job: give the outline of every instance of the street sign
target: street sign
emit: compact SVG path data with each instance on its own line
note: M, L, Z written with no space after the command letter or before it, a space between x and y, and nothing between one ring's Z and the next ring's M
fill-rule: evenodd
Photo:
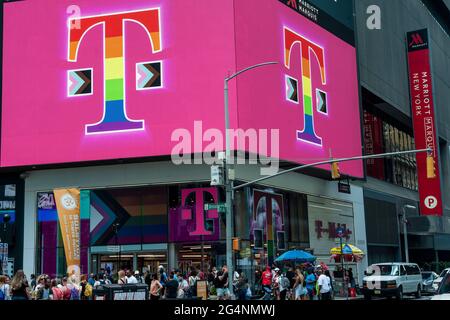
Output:
M342 193L351 194L351 188L349 183L348 182L346 183L340 181L339 183L338 181L338 192Z
M6 256L6 261L8 257L8 244L6 243L0 243L0 261L3 261Z
M3 274L7 275L12 278L14 275L14 258L8 258L8 259L3 261Z
M339 226L336 230L336 233L338 238L342 238L344 236L345 230L344 228L340 227Z
M3 274L7 274L8 268L8 258L6 255L3 259L2 264L2 270Z
M212 165L211 168L211 186L219 186L224 184L223 171L223 167L216 165Z
M211 203L207 203L204 205L204 209L205 211L212 210L218 210L218 212L221 212L225 213L226 211L226 205L222 203L217 204Z

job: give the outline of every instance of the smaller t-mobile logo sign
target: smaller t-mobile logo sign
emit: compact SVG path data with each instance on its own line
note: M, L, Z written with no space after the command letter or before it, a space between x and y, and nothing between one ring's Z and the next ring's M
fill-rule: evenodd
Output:
M217 203L218 197L216 188L196 188L192 189L182 189L182 203L183 207L181 220L193 220L195 225L194 230L188 232L190 236L209 236L213 234L214 230L208 230L207 223L207 219L218 219L218 214L217 210L209 210L206 212L204 211L205 193L207 193L212 196L214 203ZM193 203L191 202L193 199Z

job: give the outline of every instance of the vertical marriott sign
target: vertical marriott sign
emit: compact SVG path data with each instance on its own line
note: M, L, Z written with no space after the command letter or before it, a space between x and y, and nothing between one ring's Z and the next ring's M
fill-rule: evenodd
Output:
M412 115L414 128L415 144L417 149L431 148L435 166L435 178L427 178L426 153L420 153L416 154L419 187L420 203L420 212L424 215L436 215L441 216L443 211L442 207L441 190L439 167L439 148L435 124L432 83L428 34L427 28L407 33L409 74L410 90L412 109Z

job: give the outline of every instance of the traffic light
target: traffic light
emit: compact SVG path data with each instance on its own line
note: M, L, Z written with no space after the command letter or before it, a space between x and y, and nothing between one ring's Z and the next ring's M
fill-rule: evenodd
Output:
M331 171L332 179L339 179L341 175L340 176L340 172L339 167L337 162L333 162L332 164L331 162Z
M428 154L426 159L426 163L427 177L429 179L435 178L436 176L435 167L435 163L434 159L432 155Z
M238 238L233 238L233 244L232 246L234 251L239 251L240 249L240 239Z
M223 166L216 165L212 165L210 169L211 169L211 186L220 186L224 184L224 170Z

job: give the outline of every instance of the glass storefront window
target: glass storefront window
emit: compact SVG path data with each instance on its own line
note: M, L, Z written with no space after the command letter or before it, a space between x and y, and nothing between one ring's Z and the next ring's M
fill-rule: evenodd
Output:
M369 144L371 153L366 146L366 154L383 153L411 150L415 148L414 143L414 139L411 135L388 122L382 119L380 130L377 130L377 117L366 110L364 112L365 123L364 130L365 145ZM410 189L417 191L418 187L416 164L415 155L405 155L382 159L377 161L366 162L367 168L367 174L372 177ZM382 140L379 150L375 150L374 145L374 141ZM380 170L385 174L379 174Z
M112 272L122 269L156 270L159 265L168 268L169 244L174 243L182 245L203 243L213 249L208 251L214 261L224 264L224 259L218 259L220 248L225 247L225 242L220 239L225 237L224 223L220 214L214 210L208 212L204 207L204 203L220 203L220 192L218 188L204 187L200 184L193 185L133 187L91 190L81 190L80 216L81 228L81 273L96 272L108 265ZM37 193L38 209L37 240L37 271L54 276L62 276L65 272L65 257L53 192ZM187 257L180 257L182 262ZM199 264L204 260L198 259Z

